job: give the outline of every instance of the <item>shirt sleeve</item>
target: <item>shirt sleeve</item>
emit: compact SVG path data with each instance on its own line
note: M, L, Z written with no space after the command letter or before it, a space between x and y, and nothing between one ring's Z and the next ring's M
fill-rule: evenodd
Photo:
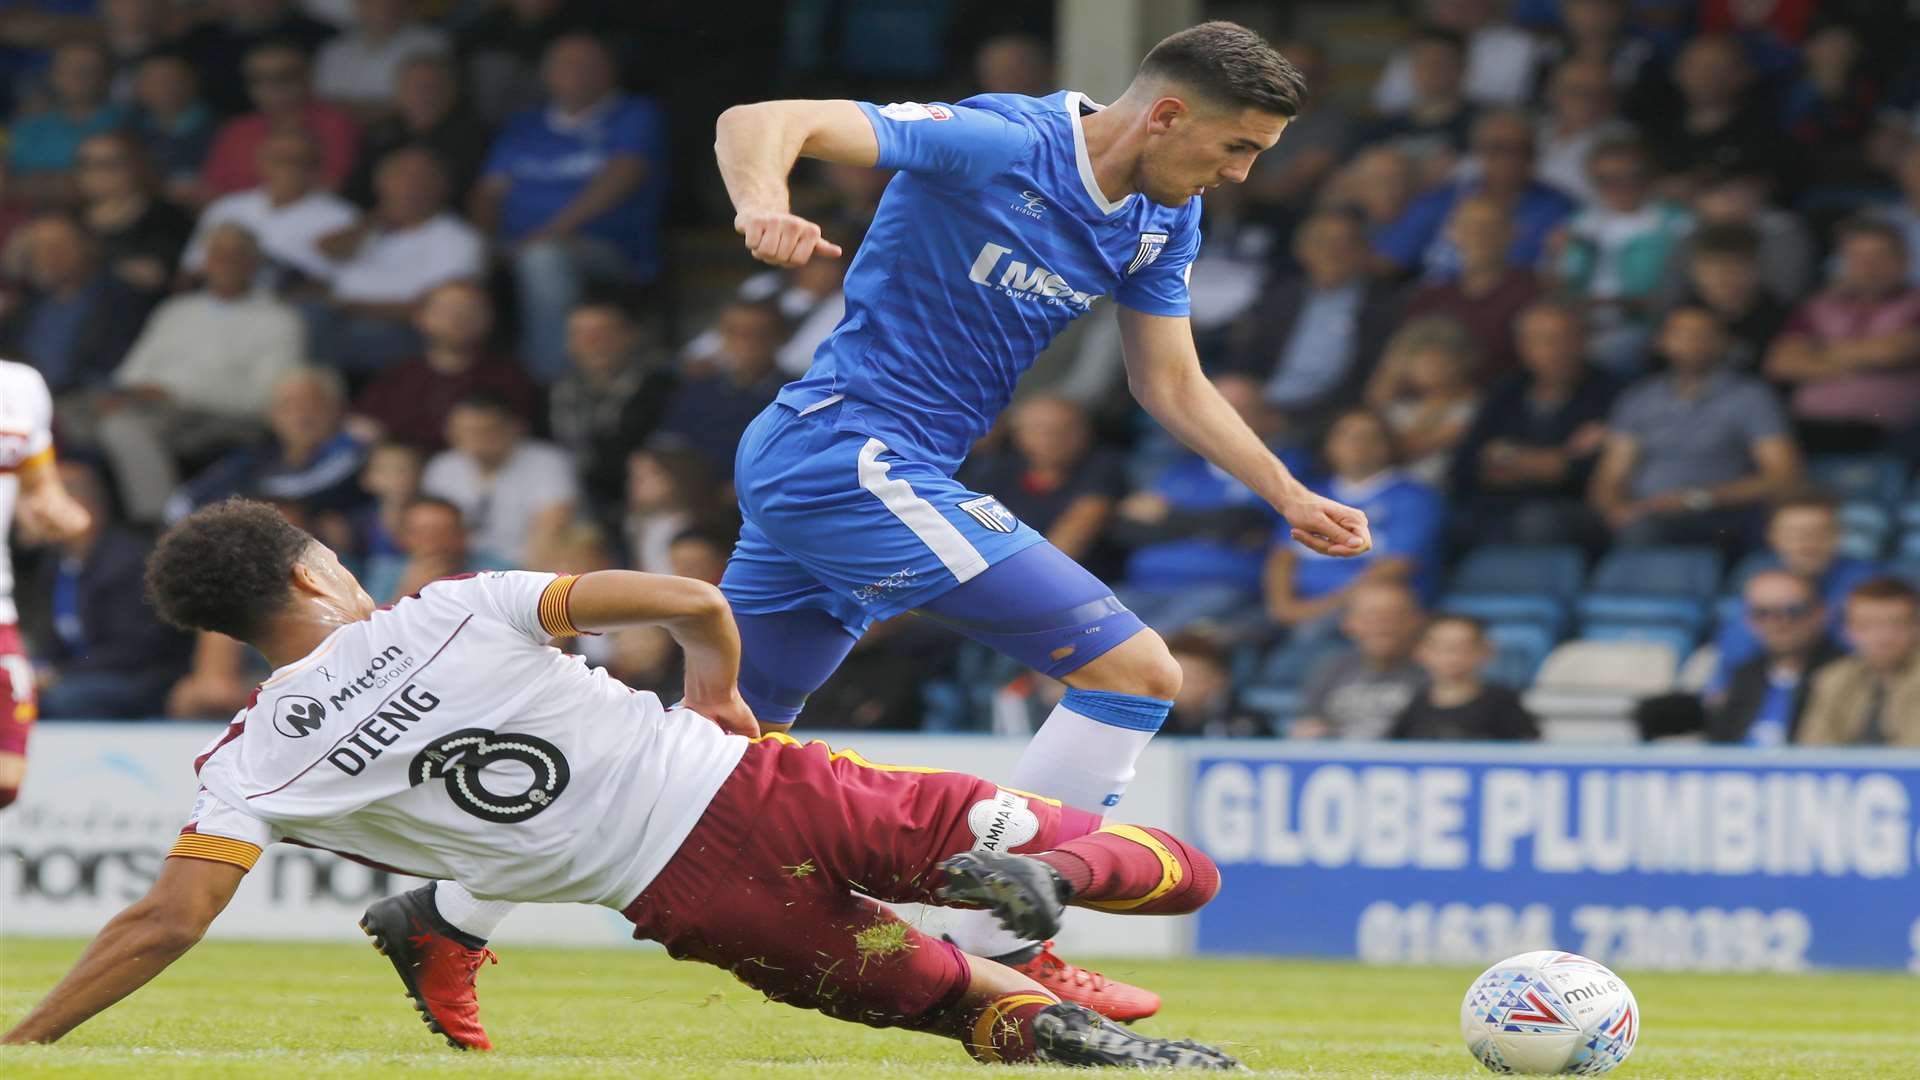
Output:
M230 805L203 787L199 793L189 818L169 852L168 857L196 858L235 865L244 870L251 870L264 848L279 839L275 829L268 823Z
M575 636L581 633L572 625L568 612L568 596L578 576L528 571L509 570L487 572L430 583L428 588L458 590L457 600L481 616L505 623L533 643L544 644L553 638Z
M955 181L964 184L979 184L1001 172L1026 151L1033 137L1031 130L988 110L937 103L902 102L881 106L866 102L857 103L873 127L879 148L877 166Z
M1114 293L1116 302L1131 309L1152 315L1182 317L1190 313L1189 281L1192 265L1200 246L1201 199L1190 199L1181 223L1163 241L1164 246L1156 255L1149 252L1151 234L1143 234L1133 261L1147 260L1143 265L1129 273Z
M1788 434L1788 425L1786 415L1772 389L1756 382L1748 385L1745 397L1748 404L1737 413L1745 429L1745 436L1749 444Z
M656 160L661 154L663 124L659 107L653 102L642 99L630 99L608 129L607 149L610 153L630 155Z

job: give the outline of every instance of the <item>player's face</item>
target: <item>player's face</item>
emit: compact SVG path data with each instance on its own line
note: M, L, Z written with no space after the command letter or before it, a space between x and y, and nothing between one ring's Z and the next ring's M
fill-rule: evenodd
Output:
M1134 187L1154 202L1171 207L1182 206L1189 199L1223 183L1240 183L1246 179L1258 154L1275 145L1289 122L1285 117L1250 108L1236 110L1192 107L1177 97L1157 100L1149 111L1149 138Z

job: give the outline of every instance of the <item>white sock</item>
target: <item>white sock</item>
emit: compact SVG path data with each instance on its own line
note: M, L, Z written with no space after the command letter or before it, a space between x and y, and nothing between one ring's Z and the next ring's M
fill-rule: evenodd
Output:
M1100 722L1072 710L1064 700L1053 711L1022 754L1008 783L1011 787L1058 799L1070 806L1101 816L1117 801L1135 775L1135 764L1154 732ZM993 913L986 911L956 911L948 934L963 951L986 958L1003 956L1037 944L1002 928Z
M475 897L456 881L437 881L433 894L434 905L442 918L459 930L483 941L491 938L501 921L519 905L508 901L484 901Z

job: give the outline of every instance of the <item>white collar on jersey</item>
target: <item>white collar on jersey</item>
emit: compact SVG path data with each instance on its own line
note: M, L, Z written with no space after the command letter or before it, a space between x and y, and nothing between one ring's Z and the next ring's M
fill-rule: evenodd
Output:
M1083 93L1070 91L1064 97L1064 106L1068 114L1073 137L1077 168L1085 190L1094 205L1105 214L1112 215L1125 207L1133 196L1129 193L1116 202L1106 199L1096 179L1087 148L1081 115L1082 105L1094 111L1104 109L1105 105L1088 100Z

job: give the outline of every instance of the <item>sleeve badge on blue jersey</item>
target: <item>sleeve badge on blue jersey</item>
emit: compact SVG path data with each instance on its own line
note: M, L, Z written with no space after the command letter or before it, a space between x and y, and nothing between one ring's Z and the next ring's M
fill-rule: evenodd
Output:
M1018 523L1016 517L991 495L976 498L958 504L959 509L963 510L988 529L1002 533L1013 533Z
M1141 232L1137 249L1125 272L1129 276L1155 261L1166 245L1169 239L1169 234L1165 232Z

